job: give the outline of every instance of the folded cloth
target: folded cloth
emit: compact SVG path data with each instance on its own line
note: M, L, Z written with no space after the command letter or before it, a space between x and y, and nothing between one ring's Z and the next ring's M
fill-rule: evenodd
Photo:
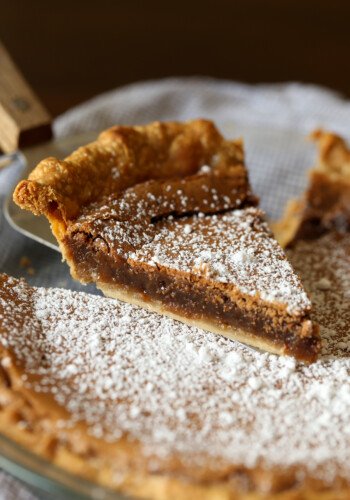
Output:
M350 136L350 103L335 93L317 86L294 83L271 85L250 85L204 78L173 78L134 84L104 94L65 113L55 121L54 128L56 136L65 136L85 131L98 131L114 124L140 124L156 120L183 120L200 117L213 119L228 137L242 136L245 140L248 167L254 190L261 198L261 204L271 218L278 217L286 200L299 194L305 186L305 171L313 164L314 149L304 141L304 136L316 128L323 127L346 136ZM57 286L97 293L93 287L83 287L71 280L67 267L62 262L59 254L17 233L9 227L0 208L0 271L19 277L24 276L32 285ZM21 499L30 500L35 497L18 482L0 471L0 500ZM17 162L0 172L0 206L20 174L21 164Z

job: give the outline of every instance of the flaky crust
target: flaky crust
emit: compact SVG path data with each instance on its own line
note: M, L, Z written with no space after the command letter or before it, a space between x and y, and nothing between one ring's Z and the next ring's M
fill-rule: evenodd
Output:
M321 130L317 130L309 137L318 144L318 155L316 166L309 172L309 186L301 199L290 201L281 220L273 226L276 237L283 247L289 246L298 239L316 237L330 230L348 231L350 227L350 149L342 138L335 134Z
M37 215L43 214L49 217L65 222L78 216L84 206L110 194L116 195L139 183L152 180L179 178L199 175L203 177L198 171L200 166L213 163L213 176L228 177L239 172L244 178L245 186L249 187L243 164L243 150L241 141L228 141L223 138L212 122L204 120L196 120L185 123L170 122L166 123L155 122L148 125L131 127L117 126L101 133L96 141L80 148L64 160L48 158L39 163L27 179L19 183L14 193L14 200L20 207L31 211Z

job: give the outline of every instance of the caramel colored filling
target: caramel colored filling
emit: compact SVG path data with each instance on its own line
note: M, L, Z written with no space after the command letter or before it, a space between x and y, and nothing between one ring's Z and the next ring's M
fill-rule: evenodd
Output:
M69 250L72 260L75 264L75 272L79 280L87 283L96 281L110 285L117 286L128 292L135 293L141 297L144 302L160 301L168 311L183 317L191 319L206 320L214 324L223 330L242 329L250 336L262 338L285 353L307 362L311 362L316 359L319 348L319 339L317 334L305 336L301 334L303 319L308 321L309 317L294 319L276 310L272 312L263 303L259 308L246 304L243 297L239 304L222 290L212 287L205 287L198 282L169 274L157 268L147 269L141 266L134 266L130 264L123 258L112 256L104 251L103 247L96 248L91 237L87 233L80 232L65 237L64 244Z

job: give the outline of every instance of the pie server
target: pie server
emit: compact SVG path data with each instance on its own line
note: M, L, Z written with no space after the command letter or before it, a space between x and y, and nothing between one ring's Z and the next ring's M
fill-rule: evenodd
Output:
M0 168L14 168L14 163L21 164L21 173L16 182L27 177L36 165L44 158L51 156L61 158L65 157L78 147L95 139L98 133L87 133L60 139L53 136L52 127L52 118L29 86L0 41L0 151ZM37 217L25 210L20 209L12 200L12 188L4 202L4 215L11 226L17 231L59 252L57 242L51 232L48 221L43 217Z

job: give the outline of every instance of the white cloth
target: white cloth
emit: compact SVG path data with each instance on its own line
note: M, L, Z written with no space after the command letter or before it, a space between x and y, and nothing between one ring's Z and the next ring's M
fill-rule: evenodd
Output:
M247 162L254 190L260 195L262 205L271 217L278 217L286 200L300 193L305 185L305 171L313 162L314 150L312 146L305 143L303 137L317 127L323 127L340 133L346 136L350 136L350 103L335 93L319 87L295 83L271 85L246 85L228 81L200 78L173 78L134 84L104 94L63 114L55 121L55 132L58 137L85 131L97 131L115 124L140 124L155 120L182 120L200 117L212 119L217 122L225 134L232 137L243 135L246 145ZM61 263L58 254L14 232L3 219L0 210L0 270L16 276L23 275L33 284L46 286L50 285L63 286L73 289L81 288L71 280L65 264ZM34 498L19 482L0 472L0 500L17 499L30 500ZM4 197L10 186L16 171L13 167L0 172L0 197ZM32 260L34 268L39 263L34 276L26 276L24 270L19 268L18 263L23 254ZM93 287L84 290L94 292Z
M205 117L220 122L230 121L238 124L280 127L291 129L295 128L305 133L319 126L330 127L342 134L349 133L350 102L343 99L336 93L317 86L296 83L251 85L209 78L169 78L166 79L133 84L103 94L67 112L57 119L55 125L56 134L62 136L88 130L98 130L116 123L127 124L144 123L155 120L183 120L198 117Z

